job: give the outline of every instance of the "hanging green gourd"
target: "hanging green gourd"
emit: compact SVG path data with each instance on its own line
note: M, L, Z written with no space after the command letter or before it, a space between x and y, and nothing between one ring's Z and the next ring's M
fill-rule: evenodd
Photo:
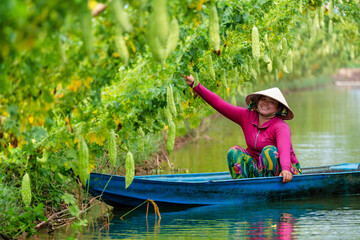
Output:
M32 198L30 177L29 176L27 172L23 177L22 179L21 188L21 192L22 200L25 206L29 207L31 203Z
M333 10L334 12L333 5L333 0L329 0L328 5L329 3L329 6L328 15L331 20L333 17L333 13L334 15Z
M314 20L314 25L316 29L320 29L320 20L319 15L316 11L315 13Z
M158 37L162 46L166 46L168 41L169 31L169 20L167 8L167 0L152 0L152 4L151 6L152 10L151 14L150 19L153 24L156 35L153 35L153 37Z
M267 54L265 54L263 58L265 63L267 64L267 69L270 74L272 71L272 61L269 55Z
M288 50L288 48L287 39L284 37L281 42L282 50L284 53L285 51L285 56Z
M353 60L355 59L355 48L352 44L352 46L350 46L350 59Z
M169 33L169 22L168 17L166 0L152 0L152 10L150 15L148 31L147 35L148 39L149 46L154 58L161 64L164 66L167 54L167 50L166 49L168 41Z
M276 55L275 55L273 59L273 65L274 63L273 67L278 71L282 69L283 67L283 63L280 56Z
M112 10L113 16L115 19L115 20L117 27L122 29L123 31L128 32L132 31L133 28L131 23L130 22L129 17L123 6L122 0L114 0L110 1L110 6Z
M116 139L116 135L113 129L109 132L108 141L108 152L109 160L112 166L114 167L116 166L117 156Z
M82 136L79 142L79 147L78 166L78 171L79 177L83 185L86 185L86 183L88 179L89 173L88 175L89 156L89 152L88 147L84 139L83 140Z
M93 33L92 29L91 12L87 9L83 9L80 14L81 27L82 31L82 39L84 43L85 49L89 58L92 59L93 59Z
M144 138L145 136L145 134L141 126L138 130L138 133L141 138Z
M139 0L139 8L137 12L137 17L139 24L138 23L139 28L143 28L145 20L144 15L148 12L146 11L147 7L147 0Z
M166 105L165 112L167 120L167 123L170 124L173 120L172 114L170 108L170 106L168 105Z
M328 24L328 28L329 34L332 34L333 28L333 24L331 19L330 19Z
M288 71L291 72L293 71L293 55L291 51L292 50L289 50L287 55L285 65Z
M266 64L270 62L271 60L268 54L264 54L263 59Z
M279 80L279 70L275 69L274 72L275 81L278 82Z
M125 66L126 65L128 64L129 57L129 53L123 36L122 31L121 29L117 29L114 41L115 41L116 50L119 55L121 59Z
M257 78L257 71L254 66L254 64L252 64L250 70L250 74L253 78L254 79L256 80Z
M148 42L150 47L150 50L152 54L156 61L164 66L165 65L166 55L166 49L161 45L160 40L158 37L152 37L154 38L150 38Z
M125 184L125 189L127 189L129 187L133 180L135 175L135 165L132 153L129 150L126 156L125 169L126 167Z
M246 60L243 66L243 70L244 74L248 74L249 70L249 67L247 62Z
M169 128L167 142L166 147L168 155L170 155L170 154L173 150L175 142L176 128L175 124L173 123L175 122L171 122L169 125Z
M167 105L168 105L172 115L175 117L177 116L177 112L174 100L173 94L173 90L171 85L168 85L167 90Z
M289 70L288 72L287 67L285 63L283 66L283 72L288 73L289 73Z
M170 55L170 53L174 51L176 48L177 47L179 38L180 30L178 22L176 18L173 18L171 22L170 23L169 35L167 43L166 48L165 58Z
M140 127L138 130L139 139L138 142L138 147L140 152L143 152L144 150L144 148L145 134L142 128Z
M252 60L250 56L247 56L246 58L245 65L246 63L245 68L246 74L251 74L252 62Z
M260 48L259 37L259 33L257 28L254 24L254 27L252 29L252 51L254 59L257 61L260 59Z
M217 10L215 5L215 1L211 1L210 3L209 10L210 11L209 16L209 33L210 45L211 49L217 52L220 50L220 45L219 26L219 22Z
M319 21L321 28L324 28L325 24L324 26L324 17L325 9L322 5L319 10Z
M269 43L268 36L266 33L264 37L265 46L269 49L270 47Z
M267 69L270 74L272 71L272 61L270 60L267 64Z
M234 67L233 72L233 82L237 82L239 77L238 68L236 67Z
M310 11L307 11L307 24L308 32L311 33L313 24L313 20L311 16Z
M206 60L205 60L208 66L209 73L211 78L214 80L216 79L215 77L215 73L213 65L212 57L210 54L206 56Z
M260 71L260 65L259 61L253 61L253 67L255 71L256 71L259 76L261 72Z
M41 158L37 157L37 161L38 163L42 163L42 164L47 162L48 158L48 153L46 149L44 147L43 153L43 157Z

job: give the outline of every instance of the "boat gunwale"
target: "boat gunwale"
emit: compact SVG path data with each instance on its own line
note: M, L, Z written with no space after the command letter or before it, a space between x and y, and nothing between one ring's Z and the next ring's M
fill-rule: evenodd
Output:
M165 184L163 183L172 184L193 184L195 185L213 183L242 183L244 184L253 182L280 182L278 181L283 178L280 176L266 177L246 178L240 179L236 179L212 180L210 179L206 180L190 180L186 179L182 181L176 180L171 182L171 178L157 179L155 178L166 175L146 175L149 176L156 176L153 178L145 178L142 176L136 176L133 181L140 183L152 183ZM345 175L360 174L360 171L355 170L353 171L331 172L319 173L313 173L297 175L294 175L292 181L298 181L303 178L316 177L326 176ZM125 181L125 176L105 174L99 173L92 173L90 174L109 177L105 179L109 179L110 177L115 178L121 181ZM217 172L214 174L223 174L229 172Z

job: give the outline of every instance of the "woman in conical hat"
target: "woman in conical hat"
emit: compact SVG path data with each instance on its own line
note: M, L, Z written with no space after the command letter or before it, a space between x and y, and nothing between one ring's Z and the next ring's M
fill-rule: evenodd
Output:
M250 94L245 98L248 108L239 107L229 104L214 93L204 87L200 83L194 86L194 79L192 75L184 77L186 83L210 105L220 113L229 119L240 125L244 133L247 146L246 150L239 146L234 146L229 149L227 157L229 169L232 178L244 178L274 176L282 176L284 184L291 181L293 175L301 174L300 165L295 155L292 145L290 128L284 120L291 120L294 116L281 91L277 88L268 89Z

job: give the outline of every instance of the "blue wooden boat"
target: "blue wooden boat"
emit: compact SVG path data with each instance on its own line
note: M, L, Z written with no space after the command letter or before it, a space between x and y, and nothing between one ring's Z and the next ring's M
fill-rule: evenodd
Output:
M229 172L207 173L181 174L155 175L136 176L129 187L125 190L125 177L121 176L112 176L107 174L91 173L89 187L91 195L98 196L102 194L102 199L110 205L115 206L123 205L128 206L136 206L142 203L148 199L154 200L158 205L171 205L175 204L192 205L206 205L229 204L259 201L266 201L276 199L288 199L301 198L315 196L324 196L354 194L360 193L360 163L350 163L346 164L306 168L302 169L303 174L294 176L291 182L284 184L281 177L268 177L244 179L231 179Z

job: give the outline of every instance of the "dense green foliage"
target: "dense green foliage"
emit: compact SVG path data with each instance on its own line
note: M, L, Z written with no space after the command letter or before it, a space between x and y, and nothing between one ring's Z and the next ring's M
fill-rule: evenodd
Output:
M176 134L181 135L200 124L200 120L212 113L182 80L181 74L194 74L203 85L226 99L237 94L244 95L274 81L290 81L316 74L330 74L343 64L356 58L356 54L359 50L359 1L335 0L331 1L257 0L233 1L176 0L172 1L159 0L113 1L102 11L95 12L101 5L93 0L88 2L79 0L74 1L6 0L0 4L0 114L0 209L10 209L0 214L0 232L14 237L24 231L31 233L35 222L43 219L42 206L52 205L54 209L61 209L64 194L76 194L78 174L85 181L84 172L101 171L112 172L125 166L126 155L130 150L137 165L154 152L172 122L176 125ZM218 16L220 43L220 50L210 48L209 29L209 16L215 4ZM30 208L21 205L21 180L27 172L30 176L32 200ZM167 88L171 86L177 114L169 121L167 106ZM79 164L89 169L80 169L78 164L80 143L88 145L88 164ZM256 25L259 42L260 55L253 56L252 33ZM109 163L108 143L118 153L111 152L111 163L117 162L115 169ZM14 220L20 214L30 213L26 217ZM218 27L212 26L212 32Z

